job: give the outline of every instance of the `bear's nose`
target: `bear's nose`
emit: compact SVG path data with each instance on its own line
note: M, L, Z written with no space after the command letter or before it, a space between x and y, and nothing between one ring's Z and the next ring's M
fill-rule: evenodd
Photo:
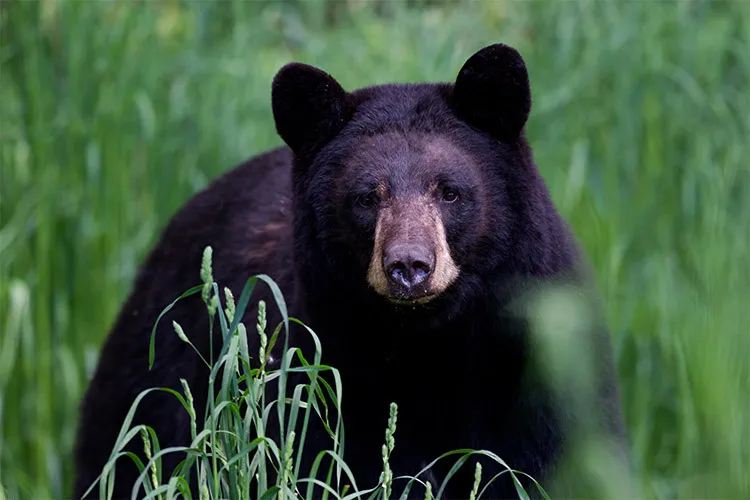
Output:
M435 258L434 254L427 246L418 244L397 244L388 247L384 253L383 260L383 266L390 283L407 294L411 293L414 287L425 282L434 269Z

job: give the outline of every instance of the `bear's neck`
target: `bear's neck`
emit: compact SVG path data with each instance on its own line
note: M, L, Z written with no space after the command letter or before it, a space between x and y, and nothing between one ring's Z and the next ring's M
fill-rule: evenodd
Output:
M359 366L364 362L376 365L401 366L404 357L413 359L409 364L413 366L434 363L451 357L478 358L482 353L474 352L480 337L491 335L509 357L516 357L519 349L523 349L523 326L504 310L508 304L500 296L490 293L465 299L464 306L447 315L445 311L449 304L437 304L432 307L398 307L368 291L349 289L342 289L319 286L312 292L301 290L301 313L307 323L321 338L324 355L332 364L345 363L354 358ZM434 361L420 362L417 358Z

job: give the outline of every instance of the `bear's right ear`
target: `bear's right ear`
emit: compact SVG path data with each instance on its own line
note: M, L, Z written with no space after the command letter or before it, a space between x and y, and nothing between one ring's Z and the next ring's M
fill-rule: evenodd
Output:
M272 83L272 108L277 132L297 156L308 157L314 154L325 144L338 134L351 117L354 109L348 94L334 78L317 68L301 63L289 63L279 70Z
M480 50L467 60L457 76L452 93L452 105L459 117L471 125L502 141L512 141L518 138L526 123L531 107L531 94L528 74L524 60L516 50L504 44L494 44Z

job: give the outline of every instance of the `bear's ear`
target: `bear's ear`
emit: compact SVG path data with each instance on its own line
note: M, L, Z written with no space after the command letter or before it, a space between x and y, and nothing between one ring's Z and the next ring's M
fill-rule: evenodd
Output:
M512 141L518 138L526 123L531 107L531 96L528 75L524 60L516 50L504 44L495 44L482 49L467 60L458 74L452 93L453 108L462 120L502 141Z
M348 94L334 78L319 69L302 63L289 63L279 70L272 83L272 108L277 132L297 156L308 157L312 155L340 132L353 114L353 107Z

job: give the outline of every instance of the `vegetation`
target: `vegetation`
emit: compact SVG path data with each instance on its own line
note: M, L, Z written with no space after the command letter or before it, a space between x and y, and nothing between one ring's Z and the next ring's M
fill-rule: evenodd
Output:
M511 474L522 499L529 495L516 478L521 472L509 468L501 458L485 450L450 450L434 460L416 476L393 475L388 459L394 448L398 406L391 403L382 447L383 469L377 484L364 485L354 477L346 464L344 431L345 425L339 411L343 387L337 368L321 364L322 346L315 332L295 318L289 317L283 294L274 281L264 274L248 278L237 303L229 288L221 292L212 275L212 247L205 250L200 275L204 283L189 289L163 310L163 315L182 299L200 292L210 318L218 320L219 330L208 335L220 335L224 342L216 363L206 360L194 346L196 353L210 368L208 402L203 428L198 428L192 392L187 381L181 378L183 394L162 386L147 389L136 398L124 422L113 451L98 480L89 486L88 491L98 491L100 498L112 498L112 481L117 481L116 460L134 460L140 472L134 488L139 491L145 487L146 498L231 498L319 498L322 493L331 498L389 498L392 493L404 497L420 486L426 488L425 500L436 497L421 475L440 459L455 456L459 468L473 453L482 453L497 461L504 468L487 482L483 482L481 466L477 464L473 488L465 494L479 499L487 486L502 474ZM190 417L192 442L187 446L160 447L158 436L151 427L131 424L136 409L153 391L166 390L179 400ZM266 303L259 301L256 331L249 333L242 320L258 281L270 287L282 319L277 326L267 324ZM318 450L305 450L316 454L311 471L300 469L310 418L323 420L331 439L328 446ZM314 340L316 350L310 354L289 343L288 332L294 324L304 328ZM277 342L284 346L280 369L268 369L269 353ZM179 454L181 462L169 477L161 467L166 454ZM141 436L146 462L126 450L124 446ZM172 322L175 333L183 341L193 346L180 324ZM306 373L310 383L292 384L293 373ZM273 422L283 422L281 435L275 436ZM149 357L152 366L157 354L152 341ZM452 473L442 481L437 497L451 478ZM334 377L327 380L319 375L330 370ZM320 480L319 472L327 472L325 482ZM260 346L256 354L249 346ZM534 485L549 498L535 480ZM191 474L198 482L191 484Z
M519 48L529 65L534 101L528 132L541 170L561 211L569 220L594 264L613 336L633 459L644 498L750 497L750 179L750 4L741 1L629 2L520 2L481 0L466 2L303 1L102 2L40 0L0 3L0 409L0 498L68 498L72 477L71 451L79 402L102 341L130 287L136 268L170 215L209 180L246 157L279 144L270 112L270 81L280 65L294 59L329 70L346 88L393 81L450 80L473 51L499 40Z

